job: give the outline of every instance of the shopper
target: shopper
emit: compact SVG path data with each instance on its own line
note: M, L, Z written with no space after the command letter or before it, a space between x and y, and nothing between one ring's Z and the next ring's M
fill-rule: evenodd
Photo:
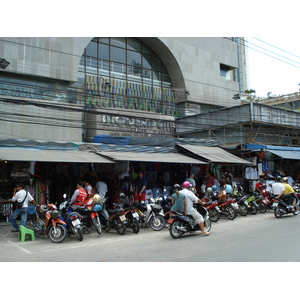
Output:
M16 221L16 220L20 215L21 217L21 225L25 227L26 227L27 218L28 204L28 203L33 204L37 206L36 202L35 201L30 193L24 189L25 185L22 183L18 183L15 188L13 192L13 194L12 201L16 203L16 208L10 216L9 219L13 226L13 228L12 232L17 232L19 231L19 227Z
M137 201L145 201L146 199L146 194L147 180L144 176L144 175L143 171L140 171L139 174L139 176L136 182L134 197L134 200Z

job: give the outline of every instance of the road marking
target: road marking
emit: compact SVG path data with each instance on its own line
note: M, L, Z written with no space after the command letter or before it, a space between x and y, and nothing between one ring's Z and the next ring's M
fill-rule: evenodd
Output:
M29 254L33 254L34 253L20 246L16 243L9 240L7 240L7 242L15 246L21 250L22 251Z

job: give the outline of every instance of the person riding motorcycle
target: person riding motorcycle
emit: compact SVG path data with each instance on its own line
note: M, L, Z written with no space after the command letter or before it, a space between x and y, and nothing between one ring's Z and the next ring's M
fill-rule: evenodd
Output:
M181 189L179 184L176 184L172 187L174 188L174 192L171 197L171 201L172 205L171 210L181 213L184 213L186 204L186 199L185 195L181 192L180 193Z
M283 186L284 184L284 189L283 194L281 197L283 200L287 202L287 204L292 206L292 207L291 211L295 211L296 200L297 198L296 193L292 187L288 184L288 178L286 177L285 176L282 180Z
M189 182L186 181L182 183L182 188L183 188L181 192L185 195L186 200L186 204L184 212L185 215L191 215L196 223L200 225L199 226L201 230L203 236L205 236L209 235L209 232L206 232L204 228L204 220L202 216L193 206L193 204L198 202L199 203L203 205L205 204L202 200L197 197L190 189L191 185Z

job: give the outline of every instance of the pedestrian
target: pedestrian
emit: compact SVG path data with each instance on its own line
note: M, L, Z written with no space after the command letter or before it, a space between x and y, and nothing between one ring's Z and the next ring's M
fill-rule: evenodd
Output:
M99 195L102 201L103 199L104 201L107 191L108 193L108 188L106 183L103 181L102 177L99 176L98 178L99 178L96 184L95 189L95 194L99 194Z
M147 180L144 176L144 175L143 171L140 171L138 175L139 176L137 179L135 189L134 197L134 201L145 201L146 199L146 194Z
M211 187L216 184L216 182L213 175L208 171L206 173L206 179L205 181L206 189L209 187Z
M186 202L186 198L184 194L180 191L181 189L179 184L176 184L172 187L174 188L174 192L171 197L171 201L172 205L171 210L178 212L183 214L185 210Z
M85 179L83 181L84 188L87 193L87 199L91 199L94 195L95 194L95 190L92 186L88 181L89 180Z
M83 182L79 181L76 186L76 189L73 194L70 201L70 205L74 211L77 210L86 204L87 197L87 193L84 189L83 186L84 186Z
M196 183L194 178L194 174L192 172L191 174L190 172L189 177L188 177L184 180L188 182L191 184L191 190L195 193L197 192L196 187Z
M16 203L16 208L10 216L9 219L13 226L13 228L12 232L17 232L19 231L19 227L16 221L16 220L20 215L21 217L21 225L25 227L26 227L27 218L28 204L28 203L33 204L37 207L37 205L30 192L26 191L25 189L25 185L22 183L18 183L14 189L13 194L12 201Z

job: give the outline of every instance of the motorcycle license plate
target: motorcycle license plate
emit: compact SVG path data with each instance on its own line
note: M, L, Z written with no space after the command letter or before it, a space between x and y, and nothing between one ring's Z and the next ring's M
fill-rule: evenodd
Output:
M120 218L121 221L125 221L126 219L125 215L121 215Z
M72 220L73 227L74 226L81 224L80 223L79 219L75 219L77 220Z
M132 216L137 219L139 218L139 216L137 212L133 212L135 213L132 213Z
M169 218L171 219L168 219L167 223L170 224L172 224L174 220L175 219Z

